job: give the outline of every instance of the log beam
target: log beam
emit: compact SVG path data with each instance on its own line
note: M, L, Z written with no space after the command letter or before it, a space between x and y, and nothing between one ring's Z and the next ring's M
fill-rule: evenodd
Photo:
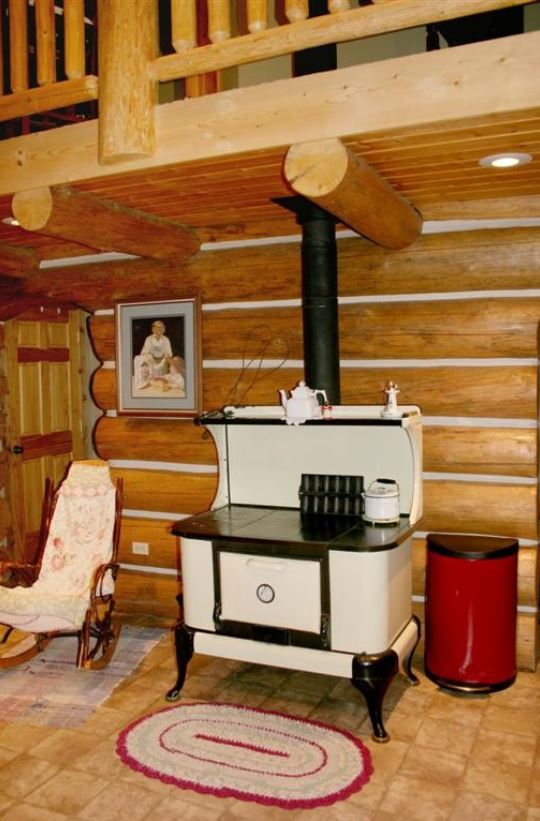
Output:
M348 149L337 138L293 145L287 152L284 165L285 178L295 191L331 213L360 234L385 247L396 250L409 246L421 233L422 219L419 213L402 197L367 163Z
M157 3L150 3L145 0L124 0L117 2L110 0L98 0L99 37L98 44L98 59L100 71L99 104L99 164L104 165L153 155L155 151L155 107L157 103L157 83L149 77L149 69L158 55L158 38Z
M117 251L158 259L173 259L180 261L192 256L199 250L200 242L194 231L188 227L121 206L65 187L51 188L46 187L17 193L12 200L12 211L22 228L29 231L73 241L103 251Z
M0 244L0 275L16 278L25 278L33 271L38 269L39 261L37 254L33 249L1 243Z

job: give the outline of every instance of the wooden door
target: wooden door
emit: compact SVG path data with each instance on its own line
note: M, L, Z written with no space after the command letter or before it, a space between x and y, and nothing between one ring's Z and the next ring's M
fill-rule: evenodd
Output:
M71 460L83 458L83 422L82 355L83 313L78 311L56 310L48 308L36 314L25 314L7 322L5 327L6 369L8 387L7 408L8 482L13 534L12 556L31 562L35 553L40 525L45 478L51 477L57 484Z

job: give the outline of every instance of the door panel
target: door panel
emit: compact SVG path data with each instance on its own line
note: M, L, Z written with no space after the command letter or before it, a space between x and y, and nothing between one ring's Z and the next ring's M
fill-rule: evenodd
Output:
M6 355L9 391L8 401L9 484L14 536L13 553L15 557L32 560L38 540L45 480L49 476L57 483L63 476L67 466L72 459L84 458L82 415L82 313L78 311L59 311L46 309L38 315L11 320L5 324Z

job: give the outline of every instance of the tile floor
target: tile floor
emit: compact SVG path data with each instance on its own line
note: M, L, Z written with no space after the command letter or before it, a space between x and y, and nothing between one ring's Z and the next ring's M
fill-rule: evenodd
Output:
M387 744L373 743L362 697L347 680L197 656L191 662L183 698L190 700L217 700L263 707L328 722L357 734L371 751L375 771L368 785L345 801L315 810L281 810L229 799L219 799L165 785L132 771L120 762L114 750L117 733L138 716L166 706L162 696L175 680L175 666L171 633L166 635L134 672L79 730L11 725L7 716L0 723L0 818L10 821L57 821L61 819L100 819L215 821L297 819L400 821L497 821L540 820L540 673L520 673L511 689L484 696L453 695L439 689L423 676L421 656L414 666L422 683L412 688L399 676L392 685L385 700L385 724L393 739Z

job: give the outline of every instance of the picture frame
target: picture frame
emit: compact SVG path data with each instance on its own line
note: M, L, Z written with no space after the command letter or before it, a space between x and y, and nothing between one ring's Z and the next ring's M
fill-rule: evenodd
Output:
M195 417L201 412L201 310L199 297L174 300L139 302L117 302L115 307L116 342L117 346L117 413L123 415L175 417Z

